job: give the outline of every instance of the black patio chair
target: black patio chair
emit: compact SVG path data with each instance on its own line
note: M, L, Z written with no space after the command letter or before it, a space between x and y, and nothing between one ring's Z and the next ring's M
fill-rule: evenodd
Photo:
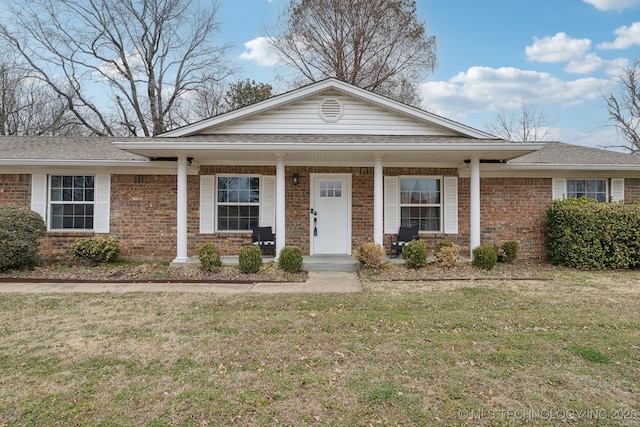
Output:
M269 227L256 227L253 229L252 240L252 245L257 246L260 248L263 254L270 251L275 258L276 245L275 247L275 238L272 231L272 227L268 226Z
M390 242L390 255L393 256L394 252L396 257L401 255L403 249L405 245L414 240L418 240L419 238L418 225L413 225L409 227L400 227L396 238L391 237Z

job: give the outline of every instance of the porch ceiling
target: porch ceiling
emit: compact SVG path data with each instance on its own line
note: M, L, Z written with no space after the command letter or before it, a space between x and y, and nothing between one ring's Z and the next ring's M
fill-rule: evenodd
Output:
M153 144L125 142L115 144L120 148L132 153L152 158L188 157L201 164L235 164L258 165L275 165L278 158L284 158L287 165L334 165L371 166L377 158L381 158L384 164L413 165L457 165L469 159L492 160L509 160L532 152L541 148L544 144L494 142L452 143L366 144L344 144L328 143L306 144L276 143L264 144L231 143L227 144L214 143L210 144L200 142L164 143L156 140Z

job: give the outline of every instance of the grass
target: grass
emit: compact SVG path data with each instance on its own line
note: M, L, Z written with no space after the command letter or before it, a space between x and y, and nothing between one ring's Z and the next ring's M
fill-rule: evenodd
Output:
M216 295L168 293L0 295L0 425L154 426L273 425L556 425L562 421L574 425L638 425L640 405L637 395L640 372L640 272L581 272L552 268L544 273L550 281L412 282L365 282L365 292L348 295Z

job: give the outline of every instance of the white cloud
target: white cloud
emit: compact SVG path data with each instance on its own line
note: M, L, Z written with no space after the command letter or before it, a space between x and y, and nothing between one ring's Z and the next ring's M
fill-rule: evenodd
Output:
M265 37L258 37L245 43L244 46L248 51L243 52L240 56L241 59L252 61L256 61L259 65L268 67L278 65L278 55L269 43L268 39Z
M563 31L551 37L545 37L541 39L535 38L533 44L526 47L525 52L528 60L533 61L550 63L553 62L567 62L581 57L590 50L591 44L591 40L587 39L574 39L568 36Z
M604 60L595 54L591 53L580 58L572 60L565 66L564 71L577 74L587 74L599 71L605 71L608 75L613 76L619 74L620 69L628 65L629 60L625 58L619 58L611 60Z
M431 82L422 84L422 95L430 111L459 121L468 114L517 109L523 100L544 104L557 104L563 107L582 104L587 100L598 99L601 95L601 91L606 91L614 85L610 80L586 78L569 81L564 81L546 73L507 67L497 69L485 67L471 67L466 72L462 72L447 81Z
M602 43L597 46L598 49L627 49L636 45L640 45L640 22L635 22L630 27L622 26L616 29L614 32L617 36L613 42L608 42Z
M592 5L598 9L603 11L614 10L623 10L623 9L640 5L640 0L583 0L584 2Z

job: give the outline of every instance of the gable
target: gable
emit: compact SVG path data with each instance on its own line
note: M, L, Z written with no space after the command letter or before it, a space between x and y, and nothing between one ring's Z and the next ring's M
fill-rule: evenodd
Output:
M396 101L335 79L327 79L265 100L248 106L158 135L159 138L166 138L221 134L260 134L355 135L359 134L378 135L451 136L473 139L500 140L497 137L454 121Z
M415 135L452 136L457 135L447 129L381 107L334 91L324 93L270 110L258 115L246 117L222 126L202 130L202 134L249 134L253 133L266 134L356 134L383 135Z

